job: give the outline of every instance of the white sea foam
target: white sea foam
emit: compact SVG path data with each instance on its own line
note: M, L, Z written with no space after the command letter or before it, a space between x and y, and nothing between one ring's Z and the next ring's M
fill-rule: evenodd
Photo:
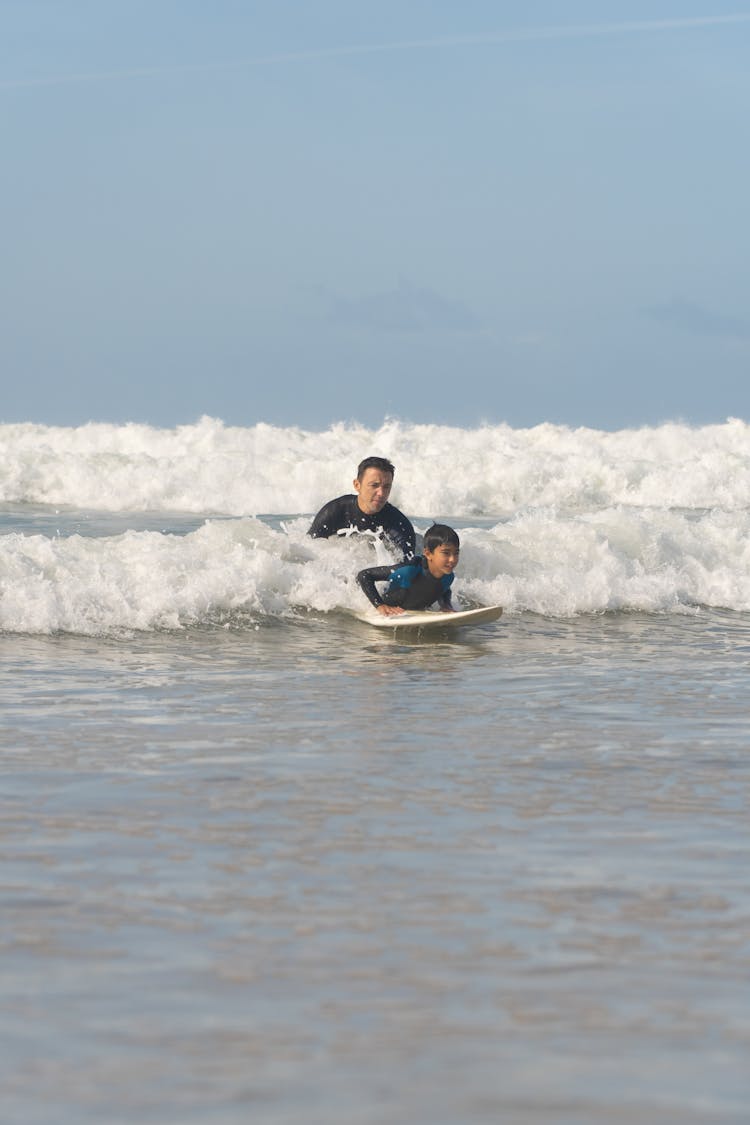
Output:
M388 558L382 545L364 541L311 541L306 534L310 514L331 497L348 490L358 460L371 453L391 457L397 465L395 500L422 532L432 517L453 518L461 528L462 554L455 587L459 604L502 602L508 614L525 611L559 616L610 611L691 612L702 606L750 611L750 426L739 420L698 428L675 424L615 433L542 425L525 431L499 426L470 430L389 422L376 431L340 424L321 434L261 425L242 430L205 417L194 425L168 430L98 424L69 429L26 424L0 426L0 501L32 516L0 537L0 629L13 632L115 634L130 630L178 629L197 624L247 625L274 617L289 618L361 607L363 597L353 578L359 568ZM227 518L190 520L187 535L140 529L111 535L114 512L122 527L146 512L221 513ZM88 508L94 526L82 536L70 510ZM60 506L61 533L50 535L49 506Z
M330 498L350 490L355 468L361 457L373 454L390 457L398 467L392 501L412 516L508 516L526 508L551 507L590 511L624 505L664 508L743 510L750 504L750 425L740 420L696 428L674 423L613 433L545 424L519 431L503 424L470 430L432 425L407 425L392 420L376 430L340 423L321 433L259 424L248 428L231 427L205 417L196 423L167 430L138 425L91 424L73 429L26 424L0 425L0 502L51 505L115 511L171 511L241 515L312 513Z
M361 537L344 540L309 540L306 519L289 520L280 530L257 518L212 519L186 535L133 530L114 536L0 535L0 629L9 632L114 635L133 630L179 629L197 624L247 628L272 618L309 620L320 614L361 608L364 599L354 579L358 569L388 559L383 546ZM565 515L552 508L529 510L487 527L461 527L462 551L454 588L458 605L502 603L508 615L524 611L556 616L609 611L696 612L701 605L750 611L750 516L746 513L670 511L621 507Z

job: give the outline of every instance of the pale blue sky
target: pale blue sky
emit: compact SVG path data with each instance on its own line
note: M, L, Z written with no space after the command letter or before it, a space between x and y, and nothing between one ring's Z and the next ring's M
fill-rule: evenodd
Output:
M376 425L389 415L411 422L534 424L549 421L611 429L678 418L697 423L750 416L750 145L750 13L721 3L433 0L307 0L258 3L236 0L0 0L0 128L2 141L0 295L1 421L184 423L208 413L238 426L263 422L317 429L339 420Z

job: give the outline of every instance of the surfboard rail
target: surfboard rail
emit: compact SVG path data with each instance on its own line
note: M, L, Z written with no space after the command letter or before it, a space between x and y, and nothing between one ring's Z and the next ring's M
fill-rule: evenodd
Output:
M471 625L490 623L499 619L504 609L498 604L453 612L444 612L437 610L406 611L402 614L385 616L379 613L373 608L355 614L358 620L377 628L394 629L455 629Z

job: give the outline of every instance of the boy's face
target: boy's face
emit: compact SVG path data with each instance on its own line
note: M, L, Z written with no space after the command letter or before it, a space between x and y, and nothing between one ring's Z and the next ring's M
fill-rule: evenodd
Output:
M449 544L444 544L436 547L434 551L424 550L424 556L427 562L429 572L436 579L452 573L458 564L460 552L457 546Z

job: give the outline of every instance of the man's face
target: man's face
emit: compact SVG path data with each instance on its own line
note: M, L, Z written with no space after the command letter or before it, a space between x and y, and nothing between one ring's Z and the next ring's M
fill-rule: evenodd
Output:
M376 514L381 511L388 499L392 488L393 478L391 474L374 468L369 468L364 471L361 481L356 478L353 483L354 488L358 495L358 505L362 512L369 515Z

